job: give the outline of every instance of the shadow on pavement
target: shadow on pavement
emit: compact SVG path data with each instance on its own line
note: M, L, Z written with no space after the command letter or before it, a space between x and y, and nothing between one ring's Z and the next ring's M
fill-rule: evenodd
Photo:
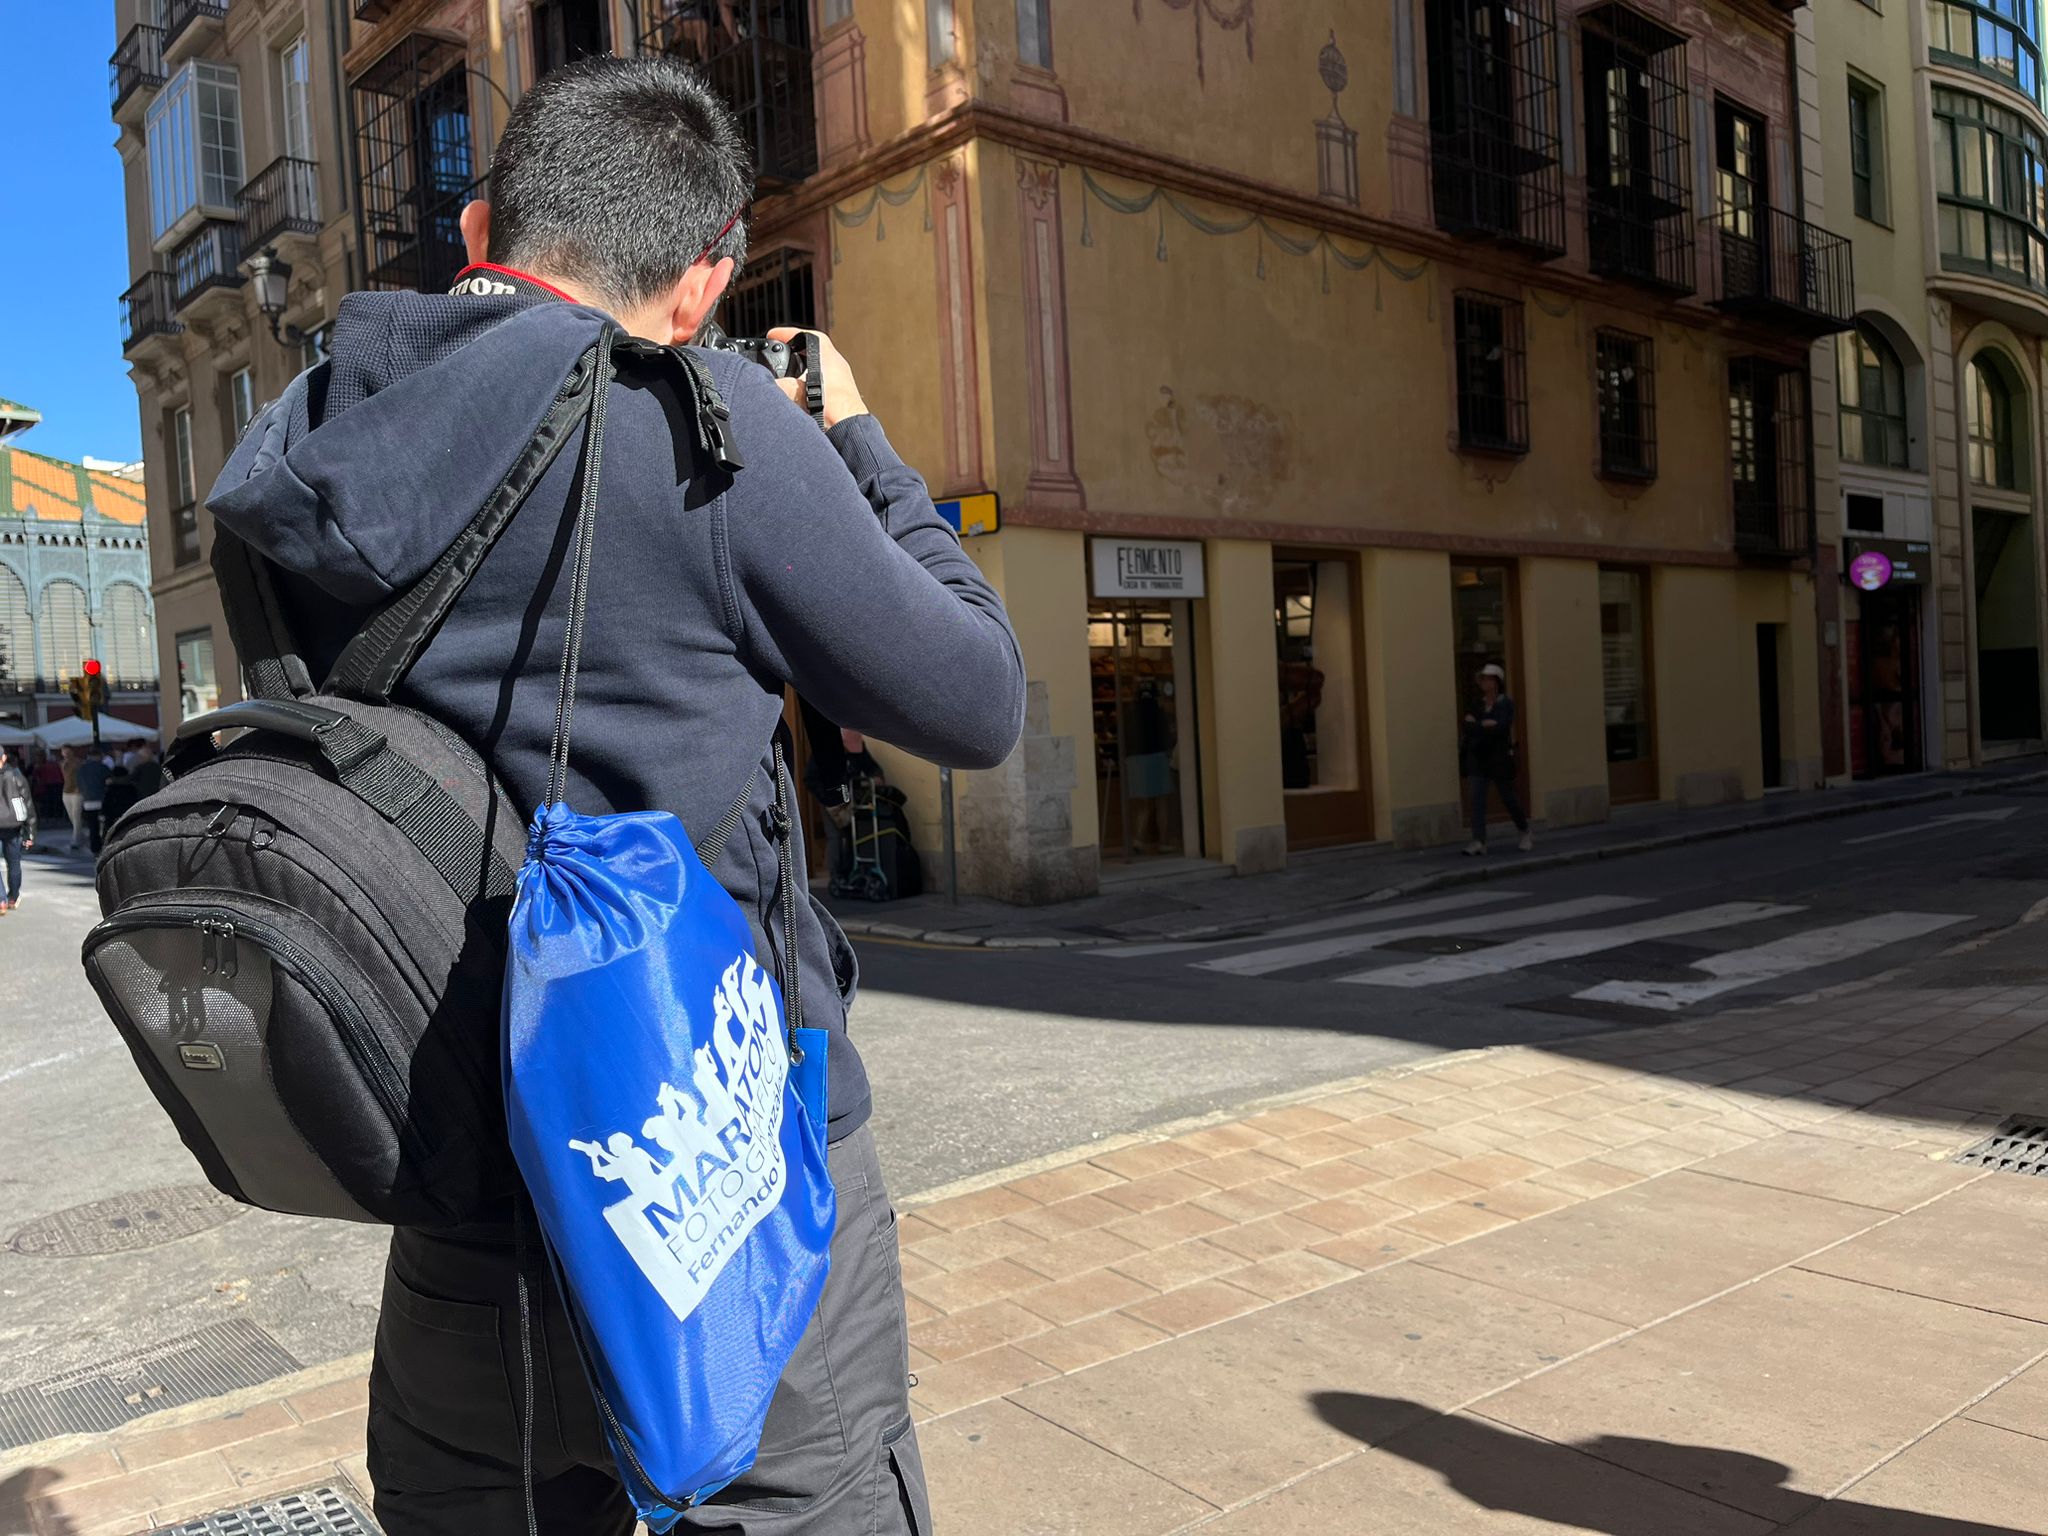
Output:
M54 1468L37 1466L28 1468L0 1480L0 1532L7 1536L25 1536L33 1531L38 1536L76 1536L81 1528L68 1516L45 1509L40 1515L41 1525L33 1523L30 1507L33 1502L52 1493L66 1478Z
M1512 1432L1475 1417L1444 1415L1408 1400L1345 1392L1314 1393L1311 1403L1325 1423L1356 1440L1438 1474L1452 1491L1479 1508L1528 1516L1563 1527L1615 1536L1669 1536L1683 1514L1648 1495L1637 1472L1687 1494L1776 1522L1786 1536L2040 1536L2035 1532L1863 1503L1846 1497L1827 1501L1785 1486L1792 1470L1781 1463L1741 1452L1613 1435L1563 1446Z

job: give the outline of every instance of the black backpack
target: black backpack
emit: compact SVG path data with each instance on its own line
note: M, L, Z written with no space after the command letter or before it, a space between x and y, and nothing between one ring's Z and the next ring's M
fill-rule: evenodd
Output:
M109 835L97 872L103 918L83 944L85 970L148 1083L215 1187L236 1200L282 1212L406 1225L445 1226L486 1214L518 1186L504 1130L499 1047L499 1010L508 914L527 818L468 744L429 717L388 701L534 484L583 425L585 474L593 477L603 421L594 385L618 352L658 351L687 378L700 443L735 468L717 424L725 412L699 366L682 354L621 340L609 327L571 372L505 482L425 575L373 614L316 690L294 648L266 563L225 528L217 528L212 560L250 698L184 722L160 792L135 805Z

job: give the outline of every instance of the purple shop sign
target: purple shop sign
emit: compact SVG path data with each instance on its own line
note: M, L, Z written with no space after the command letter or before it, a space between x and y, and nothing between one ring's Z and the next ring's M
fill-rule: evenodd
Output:
M1892 559L1881 551L1866 550L1852 558L1848 573L1851 584L1863 591L1876 591L1890 583L1894 570Z

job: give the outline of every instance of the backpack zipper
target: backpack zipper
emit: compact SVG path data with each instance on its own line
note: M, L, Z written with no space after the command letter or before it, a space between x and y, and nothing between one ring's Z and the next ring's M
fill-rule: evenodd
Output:
M100 923L86 940L88 953L119 932L187 924L203 933L201 972L228 980L238 974L237 937L246 935L306 988L339 1025L344 1047L365 1073L373 1092L394 1128L403 1136L413 1135L405 1113L405 1090L390 1053L355 1000L335 984L318 957L274 926L223 909L165 903L111 916Z

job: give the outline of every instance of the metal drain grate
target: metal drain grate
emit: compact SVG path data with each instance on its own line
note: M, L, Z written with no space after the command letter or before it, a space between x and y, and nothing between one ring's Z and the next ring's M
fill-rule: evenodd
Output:
M299 1369L301 1364L256 1325L238 1318L0 1394L0 1449L32 1444L61 1435L104 1432L151 1413L263 1383Z
M1956 1163L2036 1176L2048 1176L2048 1116L2027 1115L2011 1117L1994 1134L1957 1155Z
M204 1185L166 1187L129 1193L54 1212L19 1228L6 1243L9 1249L23 1256L65 1258L124 1252L156 1246L221 1225L240 1215L244 1208Z
M333 1487L320 1487L232 1510L221 1511L157 1532L154 1536L378 1536L377 1527L355 1502Z

